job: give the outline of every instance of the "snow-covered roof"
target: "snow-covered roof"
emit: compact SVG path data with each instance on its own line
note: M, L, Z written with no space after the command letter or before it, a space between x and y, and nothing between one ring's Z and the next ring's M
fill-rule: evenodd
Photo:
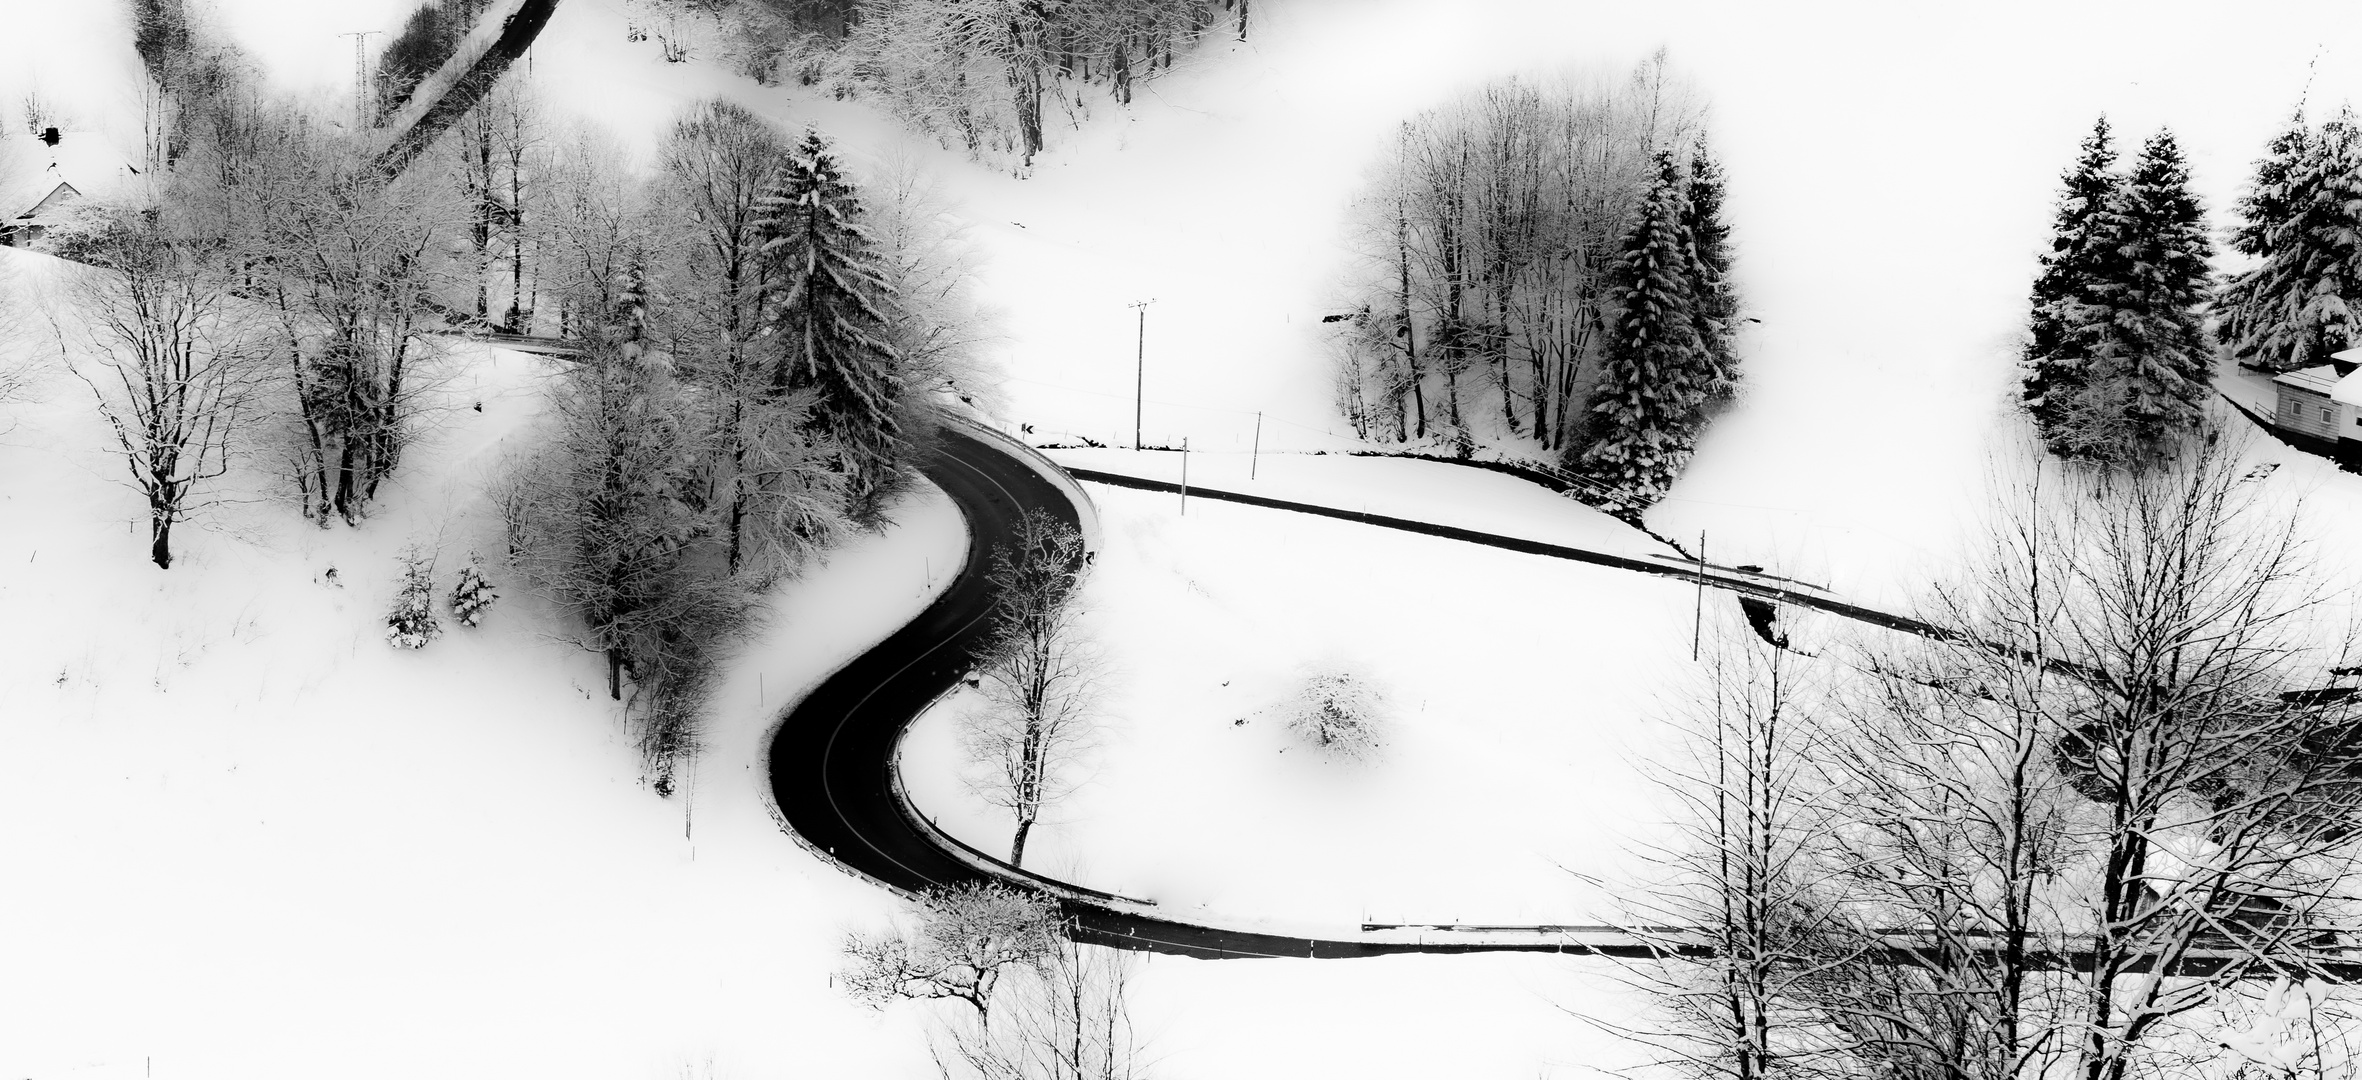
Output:
M2274 376L2273 382L2328 396L2335 390L2341 378L2333 365L2325 364L2284 373Z
M139 172L136 166L105 133L93 131L64 131L54 148L38 139L12 135L9 140L15 144L9 174L0 179L0 220L14 220L30 213L57 194L62 183L80 198L106 200L120 195Z
M2330 393L2330 397L2338 403L2352 407L2362 408L2362 368L2359 368L2339 379Z

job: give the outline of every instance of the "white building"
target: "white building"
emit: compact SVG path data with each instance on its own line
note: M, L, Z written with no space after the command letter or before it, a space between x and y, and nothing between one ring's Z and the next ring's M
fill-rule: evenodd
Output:
M123 193L140 172L104 134L91 131L64 131L52 127L30 139L14 139L16 152L11 156L17 167L0 176L0 245L27 247L69 217L76 205L94 199L112 199Z

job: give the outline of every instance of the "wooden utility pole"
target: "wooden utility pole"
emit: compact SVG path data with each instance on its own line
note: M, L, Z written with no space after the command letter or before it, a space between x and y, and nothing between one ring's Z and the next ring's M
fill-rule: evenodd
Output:
M1188 461L1188 437L1184 435L1182 450L1182 461L1180 491L1180 514L1185 517L1186 511L1187 479Z
M1152 298L1127 305L1139 311L1137 353L1135 413L1135 451L1141 449L1142 439L1141 435L1144 395L1144 368L1145 308L1156 301Z
M1259 464L1259 443L1260 429L1262 422L1262 412L1258 410L1250 462L1250 480L1255 480Z
M1701 529L1697 559L1697 588L1693 627L1693 663L1699 659L1702 637L1702 614L1705 577L1706 532Z

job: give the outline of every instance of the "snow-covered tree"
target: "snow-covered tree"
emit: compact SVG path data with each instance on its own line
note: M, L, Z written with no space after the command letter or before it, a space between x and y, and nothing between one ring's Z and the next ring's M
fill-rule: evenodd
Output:
M2258 168L2255 182L2239 207L2242 219L2231 240L2235 251L2262 258L2260 264L2230 277L2216 301L2224 335L2240 362L2278 372L2327 363L2331 355L2362 342L2362 130L2351 113L2342 113L2308 134L2300 125L2276 137Z
M442 632L433 610L433 558L431 554L415 546L404 551L401 557L402 581L386 619L387 640L397 648L422 649Z
M863 222L863 204L820 132L812 129L792 153L777 187L763 200L759 230L774 282L767 330L777 351L771 389L777 394L808 390L814 393L808 426L828 439L841 453L856 516L872 516L897 475L904 445L902 407L904 386L888 320L896 302L882 276L874 243Z
M265 352L249 327L228 307L231 275L214 246L140 212L102 210L56 242L58 252L97 268L75 273L48 313L52 334L71 371L89 390L129 480L148 505L151 560L162 569L173 565L172 530L202 504L212 483L228 471L239 433L255 409L262 387ZM20 377L0 369L0 391Z
M2029 341L2022 356L2021 398L2043 432L2064 426L2070 407L2065 390L2084 384L2089 362L2081 337L2071 332L2075 313L2093 301L2091 286L2102 257L2097 233L2098 221L2120 184L2110 127L2103 115L2083 142L2077 160L2064 175L2064 189L2055 213L2049 253L2044 254L2032 294Z
M2188 168L2170 132L2160 132L2147 142L2124 182L2089 226L2099 254L2084 285L2088 295L2067 299L2054 307L2061 317L2065 351L2082 357L2084 366L2071 381L2054 381L2045 399L2065 397L2065 409L2046 399L2051 423L2044 436L2056 451L2099 459L2156 458L2170 453L2180 434L2198 425L2211 379L2212 347L2200 312L2209 292L2211 246L2200 205L2189 190Z
M471 555L467 564L462 567L449 597L449 605L454 618L463 626L472 628L479 625L482 615L499 597L475 556Z
M997 989L1007 973L1043 964L1063 935L1056 904L1049 897L993 882L930 889L916 898L913 925L870 934L849 933L841 949L846 962L836 980L857 1002L880 1009L898 1000L950 999L968 1004L979 1021L989 1020Z
M1686 212L1685 186L1669 153L1657 154L1656 178L1626 239L1609 283L1618 312L1610 330L1603 358L1601 382L1587 418L1585 445L1577 461L1579 468L1633 502L1646 506L1661 497L1688 461L1713 374L1707 345L1699 339L1692 246L1683 228Z
M1016 820L1010 862L1021 865L1028 836L1045 808L1073 790L1075 763L1097 743L1098 652L1082 623L1076 597L1085 567L1084 539L1075 528L1036 510L1027 519L1029 542L1020 550L994 552L990 580L997 594L992 641L979 666L983 703L964 718L961 745L977 769L972 786L988 803L1008 809Z
M1723 168L1710 152L1702 131L1692 150L1688 170L1684 227L1694 247L1698 336L1706 348L1713 373L1708 396L1724 400L1735 392L1739 374L1735 343L1739 311L1737 291L1732 278L1733 260L1728 223L1722 217L1727 184Z

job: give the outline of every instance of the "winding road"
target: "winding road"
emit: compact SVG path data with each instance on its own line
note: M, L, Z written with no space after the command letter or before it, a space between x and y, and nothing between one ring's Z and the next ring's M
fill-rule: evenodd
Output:
M999 866L917 821L896 790L895 749L902 732L972 666L988 634L994 599L986 578L991 551L1023 542L1026 509L1038 508L1079 527L1079 513L1070 496L1016 448L957 424L948 424L918 467L960 507L972 535L967 560L953 583L918 617L832 675L786 713L771 734L767 762L775 805L786 827L806 846L848 870L902 893L996 877L1058 897L1082 940L1134 949L1203 957L1339 957L1411 952L1531 951L1649 956L1660 950L1629 942L1586 943L1557 934L1514 941L1431 941L1300 937L1208 926L1156 916L1145 905Z

